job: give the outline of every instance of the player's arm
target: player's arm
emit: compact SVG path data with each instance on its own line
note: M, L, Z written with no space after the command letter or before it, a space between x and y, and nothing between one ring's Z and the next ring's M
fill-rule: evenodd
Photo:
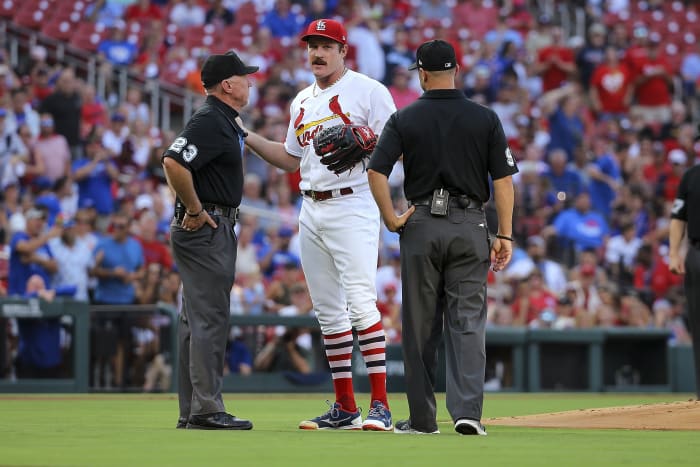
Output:
M254 132L247 130L248 135L245 140L246 145L260 157L268 163L287 172L294 172L299 168L300 162L300 158L292 155L287 152L283 143L272 141Z

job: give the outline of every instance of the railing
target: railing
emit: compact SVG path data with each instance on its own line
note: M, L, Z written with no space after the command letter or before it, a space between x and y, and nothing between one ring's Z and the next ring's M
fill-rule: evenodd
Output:
M567 330L512 328L487 328L486 338L487 360L487 390L520 392L557 391L615 391L694 392L694 377L691 348L687 346L669 346L668 341L670 334L667 330L629 328L602 328ZM72 344L69 354L72 374L70 378L37 380L30 379L0 380L0 392L88 392L90 372L90 325L105 319L130 319L143 314L163 314L169 317L169 344L165 350L171 355L172 375L170 390L176 392L177 372L177 312L173 307L161 305L137 306L91 306L86 303L59 299L49 302L37 299L1 299L0 304L0 320L14 319L41 319L68 316ZM227 375L224 381L224 391L235 392L333 392L330 376L306 385L291 381L284 374L256 372L249 376ZM258 333L271 326L301 327L311 329L314 336L314 348L323 352L318 323L314 316L281 317L276 315L235 315L230 318L231 326L252 327ZM387 345L387 379L389 392L399 392L405 389L402 352L400 345ZM357 391L368 391L369 385L361 355L356 351L352 362ZM444 391L444 359L441 355L437 378L437 391ZM113 388L117 390L134 390L139 388ZM322 373L325 369L317 366L315 371ZM6 344L0 332L0 345Z
M142 89L149 102L152 119L151 124L163 130L170 130L174 125L178 127L192 115L198 96L182 87L156 79L146 79L124 67L115 67L112 77L104 77L98 70L99 63L96 55L54 39L34 30L19 26L2 18L0 22L0 38L4 38L9 52L9 62L14 66L18 65L20 54L29 54L29 50L35 45L46 46L49 58L59 63L75 68L79 76L85 79L87 83L95 86L97 96L106 102L107 78L115 81L119 101L123 102L129 87L134 86ZM177 115L177 121L173 122L173 115Z

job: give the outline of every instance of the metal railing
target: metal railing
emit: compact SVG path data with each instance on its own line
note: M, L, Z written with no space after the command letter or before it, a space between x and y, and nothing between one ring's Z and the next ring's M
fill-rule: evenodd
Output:
M34 30L20 26L2 18L0 22L0 39L4 38L4 45L9 53L9 63L15 67L20 61L20 56L28 53L34 45L43 45L47 50L49 60L74 68L79 76L89 84L95 86L97 96L107 102L109 84L113 84L119 102L123 101L129 87L134 86L142 90L147 98L152 117L152 125L164 130L169 130L187 120L195 110L195 103L199 96L180 86L157 79L148 79L133 72L126 67L115 67L111 76L105 76L99 72L100 60L97 55L75 47L62 41L54 39ZM113 83L108 83L108 78Z

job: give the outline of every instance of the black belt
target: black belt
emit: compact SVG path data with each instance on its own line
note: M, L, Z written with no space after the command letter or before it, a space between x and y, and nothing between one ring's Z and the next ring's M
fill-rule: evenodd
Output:
M218 216L227 218L231 220L235 223L238 217L239 209L234 207L214 204L210 203L202 203L202 208L211 216ZM174 219L176 223L181 223L185 214L184 206L176 206Z
M700 249L700 239L689 239L688 241L691 246L697 249Z
M483 210L483 203L470 198L466 196L451 196L449 202L450 205L455 205L461 208L468 209L474 209ZM430 206L432 202L432 197L429 197L416 200L410 200L408 205L421 206Z
M333 190L322 191L304 190L302 193L306 196L310 197L314 201L322 201L354 193L352 187L347 187Z

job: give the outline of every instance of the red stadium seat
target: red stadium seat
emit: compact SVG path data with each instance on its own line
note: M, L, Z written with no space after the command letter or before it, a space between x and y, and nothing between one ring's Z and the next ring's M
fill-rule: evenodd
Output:
M41 29L41 33L54 39L62 41L68 41L75 32L75 24L65 19L54 19L45 23L44 23Z
M0 0L0 17L10 19L14 16L18 7L18 0Z
M81 22L78 26L74 34L70 37L69 44L80 49L92 52L96 51L99 44L105 36L107 31L102 28L97 27L93 23L87 22Z
M49 18L46 12L38 9L33 9L21 8L16 14L13 19L13 23L14 23L20 26L35 30L39 30L42 26Z

